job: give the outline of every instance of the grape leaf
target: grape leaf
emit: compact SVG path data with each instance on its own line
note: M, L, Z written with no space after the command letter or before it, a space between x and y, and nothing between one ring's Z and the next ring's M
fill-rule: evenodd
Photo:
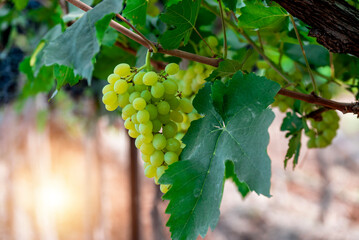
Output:
M223 0L224 5L231 10L235 12L236 10L237 0Z
M127 2L126 6L123 12L123 16L130 19L134 24L142 26L145 25L146 19L147 4L147 0L132 0Z
M310 45L304 45L303 47L307 57L309 64L310 64L316 67L325 66L329 65L329 51L325 48L319 45L316 45L312 44ZM305 65L305 61L300 46L297 44L284 43L284 53L292 59L300 62Z
M13 2L15 6L16 9L19 10L23 10L27 5L29 1L30 0L13 0Z
M93 63L94 56L98 53L100 48L99 43L101 39L96 38L99 36L103 36L103 34L107 28L102 26L108 26L108 24L111 18L111 13L118 12L122 9L122 1L114 0L105 0L97 5L91 10L87 12L64 32L54 40L50 42L48 46L45 47L44 51L45 63L49 66L55 64L67 66L73 68L75 75L80 75L85 78L90 82L92 77L92 73L94 68ZM105 20L100 22L100 27L96 27L95 23L104 18L104 16L107 22L105 25Z
M170 200L166 213L171 214L168 223L173 239L195 239L199 233L203 238L209 227L214 228L218 222L219 214L219 208L222 196L225 173L225 163L228 159L233 162L235 174L240 182L244 182L250 190L269 197L271 169L270 171L270 160L266 151L269 140L268 128L274 117L273 112L267 107L274 101L274 97L280 88L278 84L263 77L259 77L253 74L245 75L238 71L228 83L221 88L219 84L216 91L220 91L223 96L223 114L218 113L213 103L211 87L214 83L206 83L205 87L200 90L194 101L194 105L198 112L205 117L193 122L182 142L186 145L180 157L181 161L172 164L160 179L160 183L173 185L170 189L162 198Z
M232 60L225 60L220 62L218 68L213 71L209 77L204 80L209 81L213 81L217 78L229 77L236 73L236 72L242 68L242 64L238 61Z
M61 65L61 66L56 64L55 66L54 64L54 74L56 81L57 79L57 84L56 89L59 90L60 88L68 83L72 86L76 84L82 78L79 76L75 76L73 71L74 70L66 66Z
M285 157L284 164L285 169L286 167L288 162L292 157L293 159L293 169L294 169L298 162L299 154L300 154L301 142L302 131L304 128L303 119L298 116L295 112L291 113L288 112L283 120L283 122L281 126L281 131L289 131L286 135L287 138L290 138L288 145L288 149Z
M176 4L181 1L183 0L168 0L166 3L166 7L170 7L172 5Z
M226 161L225 164L225 178L228 179L232 179L232 180L236 185L238 190L241 194L243 198L247 196L250 191L246 183L239 181L239 180L235 173L234 169L234 165L232 161Z
M174 29L168 29L160 38L160 42L165 49L173 49L178 48L183 39L185 46L188 42L193 29L195 28L195 24L198 14L200 8L201 0L184 0L177 4L167 8L165 13L160 15L160 19L167 24L168 27L174 26Z
M282 8L274 6L267 7L262 4L248 3L248 0L245 7L241 8L241 16L237 19L239 19L239 26L247 28L260 28L269 27L278 23L284 20L288 15Z

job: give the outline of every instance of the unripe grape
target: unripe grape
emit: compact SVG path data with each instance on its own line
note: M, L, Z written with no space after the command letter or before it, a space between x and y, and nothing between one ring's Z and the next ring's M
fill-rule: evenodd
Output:
M152 153L150 160L151 161L151 165L152 165L156 167L161 166L164 161L164 153L162 151L156 150Z
M150 143L143 143L141 147L140 148L141 153L142 153L146 155L152 155L153 151L154 153L154 148L152 144Z
M116 110L118 106L117 103L113 105L105 105L106 110L108 111L112 111Z
M141 72L137 73L134 77L133 82L137 85L143 85L143 77L145 74L145 72Z
M149 121L150 120L150 116L148 111L146 110L140 110L137 114L137 120L141 123L145 123Z
M203 65L198 63L194 66L194 71L196 74L200 74L203 73L204 69Z
M149 178L152 178L156 176L156 167L155 167L151 165L150 165L146 167L144 173L145 171L145 176Z
M131 118L129 118L125 120L124 125L126 129L130 130L131 129L135 129L135 125L132 121Z
M175 138L169 138L171 139L167 139L166 149L169 151L176 152L180 147L181 143Z
M323 122L319 122L317 126L318 127L316 127L319 132L322 132L329 127L327 125L326 123L322 121Z
M159 121L163 124L166 124L170 122L170 115L168 114L164 115L158 115L158 117L157 117Z
M193 106L190 100L186 98L182 98L181 100L180 98L180 110L181 108L182 112L187 113L189 113L193 111Z
M158 80L158 76L155 72L151 71L149 72L147 72L143 77L143 83L148 86L151 86L155 84Z
M135 91L135 87L134 86L130 84L127 91L129 94L133 93Z
M153 132L155 132L155 133L160 131L162 127L162 123L157 119L156 119L152 121L153 125Z
M170 185L161 184L160 187L160 191L165 194L166 193L167 193L170 187Z
M156 134L153 138L153 145L155 149L160 150L161 150L165 148L167 143L165 136L164 136L161 134Z
M103 103L106 105L114 105L116 103L117 99L117 94L115 92L111 91L110 91L106 93L102 98Z
M165 71L168 75L172 75L176 74L179 70L179 68L178 64L174 63L171 63L167 65L165 69Z
M140 93L138 92L134 92L130 94L129 98L129 102L132 103L133 103L133 102L135 99L140 97Z
M129 65L125 63L120 63L122 64L118 64L116 67L115 66L114 73L122 77L126 77L126 76L130 75L131 71L131 70Z
M157 106L157 110L159 114L164 115L168 114L170 110L170 104L169 106L168 102L164 101L161 101Z
M168 79L163 82L164 89L166 94L173 95L178 91L178 86L176 82L170 79Z
M143 139L142 141L141 135L140 135L136 138L135 143L136 148L140 149L140 148L143 143Z
M147 105L145 109L149 112L150 116L150 120L155 120L157 118L158 114L156 106L152 105L154 104L151 104Z
M141 154L141 157L144 162L149 163L150 163L150 155Z
M128 89L128 83L124 80L120 79L122 80L117 80L114 85L114 90L117 94L121 94L125 93Z
M145 99L146 102L149 102L151 100L152 96L149 90L145 89L147 90L143 90L141 93L141 97L144 99Z
M171 120L172 120L176 122L181 123L183 120L183 116L180 112L176 111L172 111L170 114L170 116Z
M144 85L135 85L134 88L135 86L135 91L140 92L140 93L145 90L147 90L148 87Z
M217 38L213 36L209 36L207 40L207 43L213 48L217 46L218 46L218 42Z
M119 75L115 74L110 74L107 79L108 82L112 85L114 85L116 81L121 79L121 77Z
M286 111L289 107L286 102L281 101L281 102L278 103L278 107L281 112L286 112Z
M145 143L151 143L152 142L154 137L152 133L148 133L150 134L142 135L143 141Z
M179 100L175 97L172 98L167 100L168 104L169 103L171 111L172 110L176 110L178 109L180 104Z
M151 88L151 95L155 98L161 98L164 94L165 89L164 88L163 84L159 82L155 83Z
M152 133L153 126L151 121L149 121L145 123L141 123L139 126L139 132L144 135Z
M176 135L177 131L177 125L174 123L172 122L170 122L164 126L162 132L163 134L167 139L172 138Z
M127 105L129 104L129 94L127 91L126 93L118 95L117 101L119 106L122 108L123 108Z
M122 117L125 121L128 117L129 118L134 114L135 114L136 111L131 104L129 104L125 106L122 110Z
M168 166L159 166L156 171L156 177L159 179L164 173L168 168Z
M141 110L145 108L146 106L146 102L143 98L139 97L135 99L132 103L132 104L134 108L134 109L138 110Z
M145 169L152 164L149 162L144 162L144 169ZM147 156L148 156L148 155L144 155ZM143 154L142 153L142 155L143 155ZM149 157L150 157L151 156L149 156Z
M108 84L104 86L102 90L102 93L105 94L110 91L111 91L115 90L113 89L113 85L109 84Z
M137 113L134 113L131 117L131 121L135 124L139 124L139 121L137 119Z
M316 134L313 130L308 130L310 131L306 131L305 134L307 136L310 138L315 138Z
M325 139L329 142L333 141L332 140L336 135L336 131L332 129L327 129L323 131L323 134L322 134Z
M173 164L173 163L178 161L178 155L176 153L172 152L166 152L164 156L164 161L165 161L167 165L169 165Z
M129 136L133 138L137 138L140 134L138 131L131 129L128 131Z
M327 140L322 136L318 136L315 140L316 146L320 148L323 148L327 146L328 144Z

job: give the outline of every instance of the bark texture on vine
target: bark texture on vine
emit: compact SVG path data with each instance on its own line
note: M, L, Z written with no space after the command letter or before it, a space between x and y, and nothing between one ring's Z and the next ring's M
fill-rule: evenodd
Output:
M308 35L317 38L317 42L324 46L333 53L345 53L354 55L359 58L359 11L355 8L351 6L343 0L273 0L284 8L291 14L304 22L310 26L310 31Z

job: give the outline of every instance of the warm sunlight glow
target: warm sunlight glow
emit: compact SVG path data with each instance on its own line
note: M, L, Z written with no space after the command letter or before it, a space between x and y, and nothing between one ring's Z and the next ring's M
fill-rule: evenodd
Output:
M40 205L39 206L45 211L51 213L57 213L65 211L69 206L70 202L69 201L70 198L68 189L66 189L66 186L60 182L53 181L47 183L40 187L40 188L38 192L38 201Z

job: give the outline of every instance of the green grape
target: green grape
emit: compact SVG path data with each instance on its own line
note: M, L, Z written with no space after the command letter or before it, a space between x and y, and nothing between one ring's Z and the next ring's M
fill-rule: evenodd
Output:
M153 125L153 132L158 132L160 131L162 127L162 123L157 119L156 119L152 121Z
M316 127L318 131L318 132L322 132L328 127L326 123L323 121L322 122L318 122L317 127Z
M176 134L178 129L176 124L174 122L170 122L164 126L162 131L163 135L167 138L165 139L173 138Z
M164 101L160 102L157 106L157 110L159 114L164 115L168 114L170 110L170 106L168 102Z
M162 184L160 186L160 191L165 194L166 193L167 193L170 188L170 185L166 184L168 185Z
M328 146L329 143L328 142L323 136L319 136L315 139L316 145L316 146L320 148L324 148L324 147Z
M147 72L143 77L143 83L148 86L153 86L158 80L158 76L155 72L151 71L149 72Z
M170 165L178 161L178 155L174 152L166 152L164 155L164 160L167 165Z
M178 86L176 82L170 79L168 79L163 82L164 90L165 93L170 95L174 95L178 90Z
M171 98L166 101L169 103L171 111L172 110L176 110L178 109L180 104L179 100L175 97Z
M144 162L149 163L150 163L150 155L141 154L141 157Z
M285 112L286 112L289 107L286 102L282 102L284 101L280 102L279 101L278 106L279 110L284 113Z
M143 141L145 143L151 143L152 142L154 137L152 133L148 133L150 134L142 135Z
M184 98L180 100L180 107L181 111L183 111L185 113L189 113L193 111L193 106L190 100L185 98Z
M126 77L126 76L130 75L131 71L131 70L129 65L125 63L120 63L122 64L118 64L116 67L115 66L114 73L122 77Z
M313 130L308 130L310 131L306 131L305 134L307 136L310 138L315 138L316 134Z
M149 112L150 116L150 120L155 120L157 118L158 114L156 106L152 104L148 104L150 105L147 105L145 109Z
M217 47L218 46L218 42L217 38L213 36L209 36L207 39L207 43L213 48Z
M164 135L160 134L156 134L153 138L153 145L155 149L160 150L164 149L166 147L167 143L166 138L165 139Z
M116 110L118 106L117 103L113 105L105 105L106 110L108 111L112 111Z
M141 145L140 149L141 153L145 154L146 155L150 155L154 152L154 148L152 144L150 143L145 143L145 142Z
M134 88L135 86L135 91L137 92L141 92L140 93L145 90L147 90L148 87L144 85L135 85Z
M308 142L307 143L307 147L310 148L316 148L317 147L316 143L315 138L310 138Z
M121 94L125 93L128 89L128 83L124 80L117 80L114 85L114 90L117 94Z
M152 96L149 90L145 89L147 90L143 90L141 93L141 97L144 99L145 99L146 102L149 102L151 100Z
M131 129L135 129L135 125L131 119L129 118L125 120L124 125L126 129L130 130Z
M130 94L129 98L129 102L132 103L133 103L133 102L135 99L140 97L140 93L138 92L134 92Z
M203 73L204 69L203 65L198 63L194 66L194 69L193 69L196 74L200 74Z
M139 110L143 110L146 106L146 102L143 98L139 97L135 99L134 99L132 103L132 104L134 108L134 109Z
M322 132L324 133L322 134L325 139L330 142L332 141L332 140L336 135L336 130L330 129L326 129Z
M134 114L135 114L136 111L131 104L129 104L125 106L122 110L122 117L125 121L128 117L129 118Z
M168 168L168 166L159 166L156 171L156 177L159 179L164 173Z
M170 122L170 115L168 114L164 115L158 115L158 117L157 117L159 121L163 124L166 124Z
M155 83L151 88L151 95L155 98L161 98L164 94L165 89L164 88L163 84L159 82Z
M151 165L150 165L146 167L144 172L146 177L151 178L155 177L156 175L156 167L155 167Z
M137 119L139 122L140 123L145 123L149 121L150 119L150 115L148 111L146 110L140 110L137 114Z
M141 139L141 135L140 135L136 138L135 143L136 148L140 149L141 145L144 143L142 137Z
M179 149L181 144L180 143L176 138L169 138L171 139L167 139L166 149L169 151L175 152L176 151Z
M130 94L134 92L135 91L135 87L132 85L131 84L128 88L127 92Z
M138 131L131 129L128 131L129 136L133 138L137 138L140 134Z
M151 121L149 121L145 123L141 123L139 126L139 132L144 135L152 133L153 126Z
M135 124L139 124L139 121L137 119L137 113L134 113L131 117L131 121Z
M183 120L183 116L180 112L176 111L172 111L170 114L170 116L171 120L172 120L176 122L181 123Z
M144 162L144 166L143 164L144 168L145 169L152 164L149 162ZM147 156L149 155L144 155ZM142 153L142 155L143 155L143 154Z
M121 79L121 77L119 75L115 74L110 74L107 79L108 82L112 85L114 85L117 80Z
M168 75L172 75L176 74L179 70L179 68L178 64L174 63L171 63L167 65L165 69L165 71Z
M151 164L152 165L156 167L159 167L164 161L164 153L162 151L156 150L152 153L152 154L150 158Z
M114 85L108 84L104 86L102 90L102 93L105 94L108 92L113 91L114 91L113 86Z
M145 74L145 72L141 72L137 73L134 77L133 82L137 85L143 85L143 77Z
M141 124L135 124L135 130L140 133L139 126Z
M117 97L116 93L112 91L107 92L104 96L103 94L102 101L103 103L107 105L114 105L116 103Z
M119 106L122 108L123 108L127 105L129 104L129 94L127 91L126 93L118 95L117 101Z

